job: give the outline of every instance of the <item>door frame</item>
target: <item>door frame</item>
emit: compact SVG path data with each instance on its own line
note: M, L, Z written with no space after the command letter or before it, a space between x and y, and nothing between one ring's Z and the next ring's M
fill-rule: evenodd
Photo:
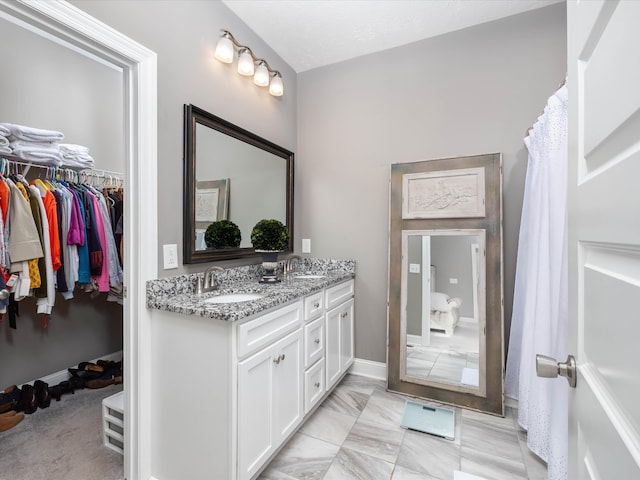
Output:
M422 262L422 288L421 327L421 344L424 346L430 346L430 319L431 317L430 312L431 300L430 298L433 287L431 283L431 269L430 236L423 235L422 238L422 256L421 254Z
M124 206L124 275L125 295L123 309L123 337L125 410L124 473L129 480L146 480L151 478L150 347L150 314L146 307L146 281L157 278L157 57L155 53L94 18L78 8L64 1L28 0L0 0L0 16L89 57L115 65L123 70L124 100L125 179L127 191L127 201Z

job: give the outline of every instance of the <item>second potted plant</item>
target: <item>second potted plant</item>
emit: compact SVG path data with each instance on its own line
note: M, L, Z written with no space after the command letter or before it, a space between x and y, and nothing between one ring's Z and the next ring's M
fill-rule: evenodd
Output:
M289 235L287 227L281 222L275 219L261 219L253 228L251 234L251 242L256 252L261 253L263 258L263 266L265 269L265 274L260 281L262 283L276 283L280 281L277 277L275 271L278 265L277 260L279 252L286 250L289 242Z

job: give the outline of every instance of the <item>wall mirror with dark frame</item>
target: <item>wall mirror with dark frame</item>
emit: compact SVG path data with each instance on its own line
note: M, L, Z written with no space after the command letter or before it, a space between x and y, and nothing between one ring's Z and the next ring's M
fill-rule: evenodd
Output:
M254 225L261 219L277 219L287 226L289 233L289 245L286 252L293 252L293 170L294 156L292 152L193 105L184 105L184 179L183 262L187 264L248 257L257 255L251 245L250 234ZM241 229L241 244L237 247L211 248L206 245L205 231L212 222L229 219Z
M388 390L500 415L504 414L503 389L502 186L500 153L391 165L391 192L389 288L388 377Z

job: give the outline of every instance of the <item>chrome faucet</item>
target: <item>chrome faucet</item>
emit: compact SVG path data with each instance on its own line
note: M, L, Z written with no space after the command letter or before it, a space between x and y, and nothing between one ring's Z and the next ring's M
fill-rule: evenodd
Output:
M219 285L216 277L213 272L223 272L224 268L217 266L208 267L204 273L203 277L198 277L196 293L199 294L209 292L217 289Z
M294 264L297 262L299 265L303 258L298 255L292 255L285 261L284 268L284 274L287 275L291 273L294 269Z

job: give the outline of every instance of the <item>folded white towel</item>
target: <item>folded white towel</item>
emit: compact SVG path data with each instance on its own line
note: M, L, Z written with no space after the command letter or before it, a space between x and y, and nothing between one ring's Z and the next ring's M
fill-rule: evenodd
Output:
M0 135L0 146L7 147L9 146L9 140L4 136Z
M95 163L94 159L89 155L76 155L74 156L62 155L62 166L72 168L92 168Z
M71 144L59 143L60 151L64 154L89 154L89 148L81 145Z
M13 150L12 154L22 159L36 163L47 165L60 166L62 163L62 157L58 149L50 148L44 148L34 147L30 148L26 147L21 147Z
M4 154L8 155L12 154L12 149L7 146L0 146L0 154Z
M6 127L2 124L0 122L0 135L7 137L11 134L11 131Z
M10 141L10 147L14 150L24 148L31 149L29 148L44 149L51 149L56 151L60 151L58 144L53 142L39 142L20 140L14 140Z
M37 128L9 123L0 123L0 126L3 126L10 131L11 135L16 138L14 139L41 142L56 142L64 139L64 135L62 132Z

